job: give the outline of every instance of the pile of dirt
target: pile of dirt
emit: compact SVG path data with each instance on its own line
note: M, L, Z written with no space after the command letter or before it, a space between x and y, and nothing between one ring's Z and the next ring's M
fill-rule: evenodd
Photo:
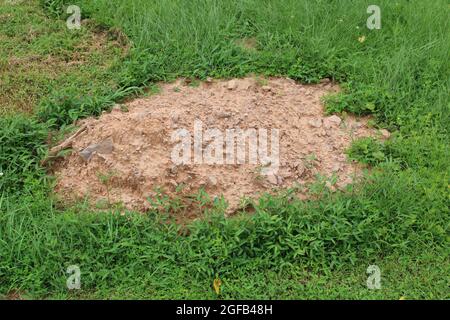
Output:
M352 139L368 136L388 136L388 132L379 133L367 126L367 118L325 116L321 99L325 94L338 91L338 86L326 80L318 85L300 85L289 79L279 78L264 80L256 78L246 78L227 81L209 81L193 85L180 80L174 83L161 85L161 93L116 107L109 113L105 113L97 119L91 118L80 121L87 128L73 143L73 153L55 165L57 180L56 191L65 198L87 197L94 205L103 202L123 204L127 209L144 210L149 209L148 197L154 197L158 187L169 195L181 194L188 195L196 194L202 187L212 197L223 195L229 203L229 214L238 208L242 197L256 198L262 193L304 184L314 181L317 174L328 177L335 175L337 179L336 187L341 188L350 183L359 171L357 165L346 160L345 151L351 144ZM260 129L267 130L267 149L272 150L272 157L270 161L254 163L250 161L250 149L246 149L245 163L217 161L230 155L230 149L215 149L210 146L224 145L224 140L215 140L218 135L207 135L206 130L216 129L215 134L223 133L223 139L228 129L254 130L258 136L258 148L264 143ZM210 153L217 162L212 163L202 158L194 159L196 151L193 140L196 134L203 134L199 149L215 152ZM180 150L190 150L182 163L174 161L174 154L181 155ZM299 197L306 196L299 191ZM275 159L278 165L272 166Z

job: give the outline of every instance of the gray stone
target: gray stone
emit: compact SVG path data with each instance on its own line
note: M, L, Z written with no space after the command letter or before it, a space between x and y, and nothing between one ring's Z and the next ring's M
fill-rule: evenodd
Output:
M97 144L94 144L90 145L79 153L82 158L86 161L90 160L94 152L98 153L99 154L111 154L114 148L112 138L108 138Z

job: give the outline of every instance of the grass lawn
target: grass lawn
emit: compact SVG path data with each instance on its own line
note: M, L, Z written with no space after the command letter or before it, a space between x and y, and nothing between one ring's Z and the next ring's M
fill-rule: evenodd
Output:
M0 0L0 296L45 299L112 298L169 299L448 299L450 279L449 237L450 173L449 134L450 112L450 6L446 0L378 0L376 4L381 8L381 30L370 30L366 27L367 9L374 1L276 0L173 0L157 1L135 0L40 0L18 1ZM74 128L74 121L110 109L114 103L151 90L157 81L168 81L181 77L196 79L241 77L252 73L267 76L286 76L303 83L315 83L327 77L339 82L343 89L339 94L326 97L326 108L331 113L373 114L377 127L393 131L392 138L382 144L369 139L356 141L348 152L350 156L371 168L362 181L341 192L332 192L318 182L315 200L294 200L288 195L264 196L255 207L255 214L224 218L220 209L206 210L204 219L182 227L166 221L163 212L94 213L85 203L69 204L60 202L52 190L54 180L40 164L52 143ZM81 30L68 30L65 9L68 4L80 6L82 19ZM78 265L81 271L81 289L70 291L66 288L67 267ZM378 265L381 273L381 289L367 289L368 265ZM218 295L213 287L213 281L218 278L223 282Z

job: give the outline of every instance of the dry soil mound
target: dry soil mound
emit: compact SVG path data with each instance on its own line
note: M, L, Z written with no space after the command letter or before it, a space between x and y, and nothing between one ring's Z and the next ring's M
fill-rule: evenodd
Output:
M256 197L263 192L269 192L277 188L284 188L313 181L318 173L326 177L337 176L337 186L341 187L351 182L358 168L347 160L344 152L354 138L376 135L376 130L367 127L367 118L359 119L348 116L344 120L335 115L326 117L320 98L327 93L338 90L337 86L328 82L313 86L300 85L289 79L258 80L254 77L230 81L206 82L194 87L180 80L174 83L161 85L161 92L150 97L136 100L121 107L115 107L111 113L104 113L99 119L89 118L81 122L88 127L73 144L74 151L56 166L57 192L67 198L88 197L93 204L101 202L120 203L131 209L146 210L149 206L148 197L156 196L155 190L159 187L169 194L194 194L203 188L212 196L223 196L230 204L229 213L237 208L242 197ZM194 137L194 121L202 124L202 146L205 151L212 142L205 137L205 130L216 128L224 135L227 129L257 130L266 129L269 152L273 145L270 139L275 128L279 132L279 168L262 173L268 163L244 163L220 164L194 163L194 146L189 146L191 152L190 163L177 165L171 155L180 142L172 139L175 132L185 131L190 138ZM224 147L223 158L227 157L227 151Z

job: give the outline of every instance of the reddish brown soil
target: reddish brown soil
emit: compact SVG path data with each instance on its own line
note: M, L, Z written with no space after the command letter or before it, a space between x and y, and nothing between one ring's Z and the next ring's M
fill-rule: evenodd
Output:
M65 198L88 197L92 204L107 203L121 203L128 209L147 210L150 205L146 198L155 196L155 188L161 187L170 195L180 194L191 195L203 188L213 197L222 195L229 203L229 214L238 208L242 197L254 198L264 192L269 192L298 185L304 185L315 180L317 174L329 177L336 175L338 189L350 183L359 170L356 164L347 161L345 152L353 139L366 136L382 136L374 129L368 128L367 119L348 116L344 119L334 116L325 115L321 99L325 94L338 91L338 86L328 82L317 85L300 85L289 79L278 78L263 81L255 78L245 78L227 81L211 81L202 83L197 87L189 86L181 80L170 84L161 84L161 93L145 98L135 100L122 107L115 107L112 112L104 114L97 119L91 118L83 120L80 124L86 124L89 128L74 141L72 154L56 165L55 172L58 179L56 191ZM193 134L194 120L202 120L204 129L216 128L224 131L228 128L266 128L270 134L271 129L279 129L279 170L273 174L261 174L261 164L193 164L176 166L171 159L171 153L176 143L170 139L175 130L184 128ZM86 160L81 157L80 152L95 144L95 151ZM305 191L297 193L301 197L305 197Z

